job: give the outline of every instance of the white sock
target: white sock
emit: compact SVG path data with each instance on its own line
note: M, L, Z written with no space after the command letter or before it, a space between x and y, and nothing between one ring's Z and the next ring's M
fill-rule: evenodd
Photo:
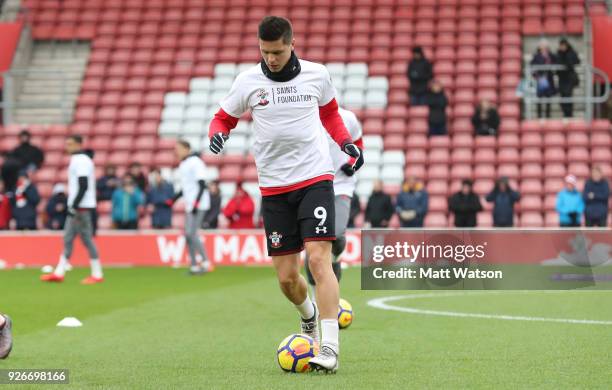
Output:
M302 304L296 305L295 306L303 319L312 319L315 314L314 307L312 302L308 295L307 295L305 300Z
M62 278L65 274L66 270L66 266L68 262L68 261L64 255L62 254L55 269L54 274L57 276L61 276Z
M90 260L91 270L91 275L95 278L99 278L97 279L103 278L103 274L101 264L99 260L100 259L92 259Z
M339 349L339 327L337 319L322 319L321 324L322 338L321 345L329 345L338 355Z

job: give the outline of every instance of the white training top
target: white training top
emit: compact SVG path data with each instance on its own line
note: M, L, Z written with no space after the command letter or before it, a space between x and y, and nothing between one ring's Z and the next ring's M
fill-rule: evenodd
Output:
M195 155L190 155L181 161L178 170L180 178L182 194L185 202L185 209L187 212L191 212L199 191L198 180L205 180L206 174L206 168L205 164L199 156ZM208 190L204 190L203 194L199 200L199 210L208 210L210 207L210 196Z
M334 183L334 191L335 195L345 195L351 197L354 193L357 181L356 174L352 176L347 176L340 168L349 161L350 157L340 149L339 145L328 135L328 140L330 151L335 171ZM339 113L353 141L356 141L362 137L362 126L354 113L348 110L339 107Z
M68 170L68 205L71 207L77 195L79 188L79 177L87 177L87 189L77 208L96 208L96 191L95 170L93 160L87 155L83 153L76 153L71 155Z
M281 187L299 183L326 174L333 175L334 170L327 144L326 132L319 118L319 107L328 104L336 95L327 68L323 65L299 59L302 71L292 80L285 82L276 82L269 79L264 75L259 64L243 72L237 76L229 93L220 104L222 109L228 114L234 117L239 117L247 110L252 110L254 139L252 152L257 166L260 187Z

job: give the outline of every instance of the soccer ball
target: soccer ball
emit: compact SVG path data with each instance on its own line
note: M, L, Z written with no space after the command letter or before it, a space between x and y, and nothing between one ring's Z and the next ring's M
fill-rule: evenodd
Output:
M349 302L344 299L340 299L338 307L338 323L340 328L342 329L346 328L350 326L353 320L353 310L352 306Z
M284 339L280 344L277 351L277 360L280 367L286 372L299 373L309 372L310 368L308 364L309 360L318 353L318 346L311 337L301 334L292 334Z

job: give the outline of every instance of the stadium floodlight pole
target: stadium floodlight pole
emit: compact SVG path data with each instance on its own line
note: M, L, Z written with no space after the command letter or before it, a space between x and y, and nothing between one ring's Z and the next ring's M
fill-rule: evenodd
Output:
M322 334L320 354L309 362L314 369L333 372L337 370L339 348L337 315L339 299L339 286L332 269L332 241L336 240L333 182L334 169L325 133L321 131L321 124L343 152L353 158L351 169L357 171L364 163L362 151L353 141L340 116L330 75L325 65L299 59L294 51L295 42L290 21L282 17L266 16L258 26L258 39L262 59L260 63L238 75L226 97L222 101L209 127L210 149L215 155L221 152L226 142L231 142L230 133L243 113L250 110L254 119L253 133L255 140L252 150L255 158L262 198L262 209L268 253L272 258L282 292L296 306L301 318L301 332L319 341L318 316L320 311ZM308 296L306 280L300 274L300 252L305 249L308 255L310 268L316 281L316 307Z

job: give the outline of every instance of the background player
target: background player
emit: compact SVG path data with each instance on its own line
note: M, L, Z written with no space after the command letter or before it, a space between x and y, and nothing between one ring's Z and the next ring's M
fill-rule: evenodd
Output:
M332 245L332 268L339 282L341 277L341 265L338 260L345 248L346 244L346 239L345 234L349 219L350 210L352 197L357 183L353 167L354 161L354 157L349 157L339 149L337 144L328 136L330 152L334 166L335 172L334 176L335 212L335 227L336 239ZM362 126L354 113L340 107L338 111L355 144L363 151ZM313 286L316 284L308 266L308 257L306 257L305 268L309 283Z
M335 371L338 366L339 341L338 336L337 309L339 298L338 284L331 267L331 241L335 240L334 225L333 167L325 133L321 123L344 153L356 158L353 169L357 169L364 163L360 150L353 142L340 117L330 76L324 65L298 59L293 50L294 39L290 22L283 18L271 16L264 18L258 27L259 46L263 59L260 64L238 75L228 95L221 103L221 108L211 123L209 134L211 141L210 150L219 154L240 117L247 109L252 111L255 141L252 149L256 163L262 197L262 212L267 240L268 254L272 257L282 292L298 308L302 321L302 331L318 341L317 309L308 297L306 280L300 275L300 252L305 248L310 260L311 271L316 282L316 296L321 319L322 337L320 354L309 362L316 369Z
M12 332L12 322L9 316L5 314L4 315L0 314L0 359L6 359L10 353L12 348L13 343Z
M104 281L102 269L98 254L97 248L93 240L92 212L96 209L95 167L90 153L86 153L82 148L83 140L80 135L70 135L66 141L66 151L71 155L68 170L68 215L64 229L64 251L53 273L40 276L42 281L51 282L63 282L73 249L74 239L79 236L87 249L90 257L91 275L83 280L81 284L96 284Z
M211 270L211 263L208 259L198 232L204 218L205 213L210 207L210 197L206 187L205 179L206 168L204 163L197 153L192 153L190 143L184 140L179 140L176 145L175 151L180 163L178 170L181 184L181 191L175 195L174 199L169 201L170 206L182 196L184 196L186 217L185 222L184 232L191 262L190 274L195 275L202 274ZM199 254L200 259L196 258Z

